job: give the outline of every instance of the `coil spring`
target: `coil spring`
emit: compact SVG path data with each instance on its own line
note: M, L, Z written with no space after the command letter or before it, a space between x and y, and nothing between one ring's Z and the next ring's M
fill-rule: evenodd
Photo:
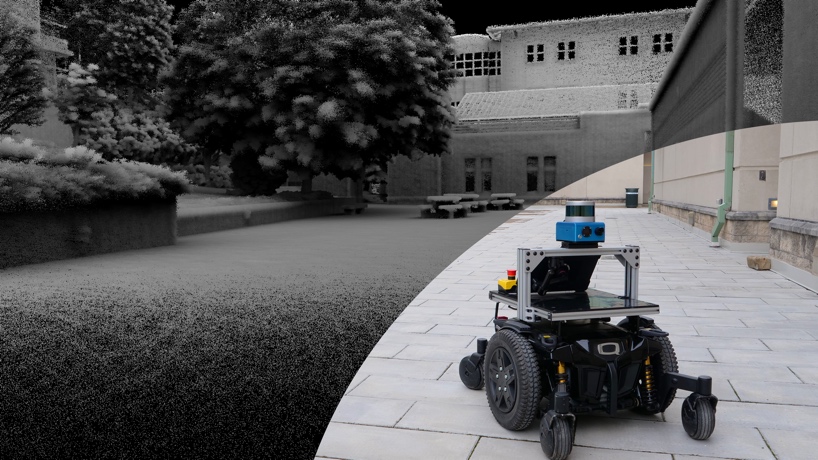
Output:
M653 408L658 404L657 399L657 392L653 375L653 368L649 356L645 361L645 373L643 381L643 389L644 399L643 404L649 408Z

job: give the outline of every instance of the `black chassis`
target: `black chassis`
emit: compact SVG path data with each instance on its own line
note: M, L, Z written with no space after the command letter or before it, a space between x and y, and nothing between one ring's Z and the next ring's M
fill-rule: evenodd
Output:
M660 354L661 345L656 339L669 334L651 327L654 323L653 319L642 316L631 316L622 327L608 323L610 318L574 321L545 321L530 323L515 319L495 318L495 331L508 329L527 339L532 345L537 355L541 374L543 396L540 405L541 415L548 415L552 409L556 416L567 416L573 419L573 414L602 410L612 415L617 411L647 404L638 380L643 373L642 366L646 358ZM663 407L668 406L676 388L692 392L692 397L709 399L715 409L717 398L712 395L712 379L707 376L695 377L675 372L662 373L657 384L659 391L653 404ZM477 340L477 351L467 358L476 369L482 366L488 340L482 338ZM558 391L557 361L565 362L567 370L568 391Z

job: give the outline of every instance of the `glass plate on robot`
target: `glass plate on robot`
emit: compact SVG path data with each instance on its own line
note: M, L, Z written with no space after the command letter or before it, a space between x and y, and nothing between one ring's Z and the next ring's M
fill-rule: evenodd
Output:
M542 296L532 293L529 311L542 318L551 321L603 318L607 317L630 316L659 313L659 305L642 301L636 301L610 293L589 288L584 292L553 292ZM489 296L490 300L508 305L518 309L516 293L501 293L497 291L490 291Z

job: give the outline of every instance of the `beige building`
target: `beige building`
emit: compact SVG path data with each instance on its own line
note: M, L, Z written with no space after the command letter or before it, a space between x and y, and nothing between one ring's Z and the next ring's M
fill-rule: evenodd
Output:
M653 177L653 209L678 219L713 242L731 248L770 254L773 269L814 290L818 290L818 104L818 62L814 45L818 39L818 2L811 0L699 0L681 37L678 55L672 60L651 103L654 146Z

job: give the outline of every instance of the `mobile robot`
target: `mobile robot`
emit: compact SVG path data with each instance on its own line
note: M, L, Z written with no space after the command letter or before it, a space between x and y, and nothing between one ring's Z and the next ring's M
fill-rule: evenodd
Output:
M692 393L681 404L683 426L689 436L698 440L708 439L714 430L717 399L711 392L712 380L709 376L695 377L679 373L675 352L668 336L646 314L659 313L659 305L638 300L638 270L640 266L639 246L601 248L605 235L604 223L595 221L595 204L590 201L568 201L565 220L557 223L556 236L561 248L518 248L517 253L517 270L509 270L508 279L499 280L498 289L489 293L489 299L495 302L495 333L489 340L478 338L476 352L462 359L459 369L461 380L468 388L478 390L484 386L491 411L499 424L509 430L524 430L540 416L540 440L543 451L552 460L563 460L571 453L576 427L575 414L604 411L610 414L628 409L647 414L663 413L672 402L678 388ZM590 280L600 256L614 256L625 268L624 296L620 296L589 288ZM516 310L517 318L499 316L500 303ZM616 325L611 323L611 317L626 317Z

